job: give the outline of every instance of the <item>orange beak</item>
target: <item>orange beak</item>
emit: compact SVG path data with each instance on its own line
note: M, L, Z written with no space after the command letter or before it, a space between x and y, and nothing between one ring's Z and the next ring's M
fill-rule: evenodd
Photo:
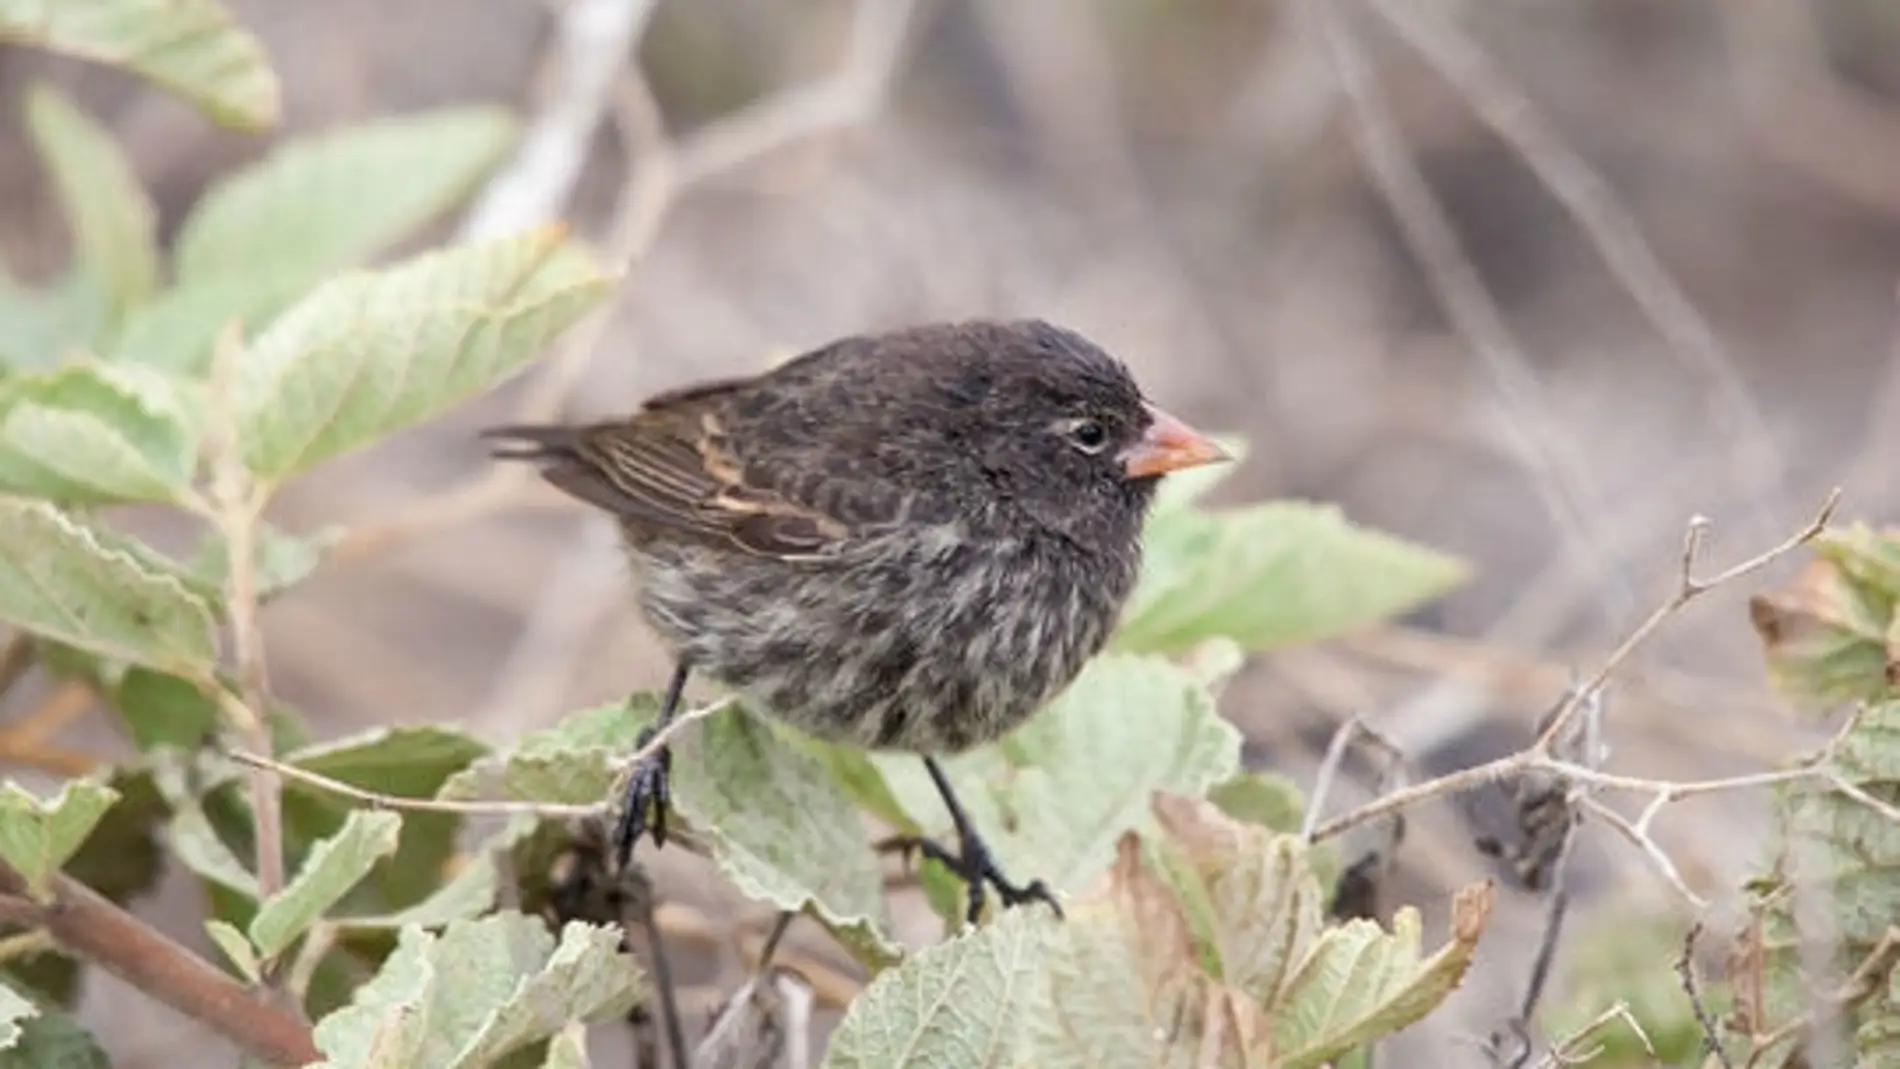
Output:
M1152 421L1140 439L1119 454L1128 478L1135 479L1156 477L1191 467L1231 460L1231 455L1211 440L1185 423L1150 404L1143 405Z

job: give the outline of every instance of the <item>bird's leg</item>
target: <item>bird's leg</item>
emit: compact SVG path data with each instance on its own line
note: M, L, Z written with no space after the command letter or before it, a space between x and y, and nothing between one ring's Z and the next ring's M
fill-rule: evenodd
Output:
M628 778L623 808L618 821L614 840L618 867L624 869L639 838L650 829L656 846L663 846L666 838L666 814L670 799L671 745L663 745L653 754L636 764ZM637 738L636 749L644 749L670 724L677 714L691 669L689 662L682 657L676 665L655 722L642 730ZM653 811L651 821L647 818L649 806Z
M968 897L966 920L973 925L979 920L985 895L985 885L994 886L1006 908L1037 900L1049 905L1059 919L1063 916L1060 905L1044 881L1036 878L1025 885L1014 884L1003 874L957 797L940 765L934 757L924 757L924 762L946 806L959 840L960 852L953 854L936 841L921 837L900 838L893 845L915 851L944 865L966 882Z

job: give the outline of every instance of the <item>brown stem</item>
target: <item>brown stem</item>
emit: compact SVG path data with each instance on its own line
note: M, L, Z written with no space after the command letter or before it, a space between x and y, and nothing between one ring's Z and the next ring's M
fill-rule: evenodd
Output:
M300 1066L321 1060L308 1027L293 1014L247 988L195 954L76 881L62 875L53 877L51 904L41 906L26 900L27 883L15 869L0 863L0 891L13 896L0 913L38 927L71 952L99 966L166 1005L210 1027L248 1053L277 1066Z

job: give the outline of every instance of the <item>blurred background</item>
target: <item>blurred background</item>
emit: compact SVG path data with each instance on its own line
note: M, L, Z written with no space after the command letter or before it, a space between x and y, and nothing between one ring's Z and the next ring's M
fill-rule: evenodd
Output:
M1329 736L1349 716L1365 716L1434 774L1523 746L1539 716L1672 590L1686 521L1711 517L1710 571L1796 531L1839 483L1846 516L1880 522L1894 509L1900 402L1894 311L1900 271L1900 7L1882 0L1494 0L1098 0L715 0L538 4L523 0L230 0L283 78L285 136L431 107L490 102L571 130L576 180L542 188L544 206L631 263L598 342L560 366L552 394L572 417L618 411L683 380L749 369L845 333L941 317L1039 314L1087 333L1125 359L1166 408L1251 442L1220 500L1298 497L1337 502L1355 519L1469 558L1470 584L1410 619L1331 645L1256 658L1223 706L1248 735L1250 760L1309 784ZM294 531L338 524L374 531L267 615L273 686L331 735L387 723L456 719L499 739L548 723L564 710L663 682L664 660L634 619L605 528L534 487L495 488L472 434L548 380L530 378L380 447L326 466L282 497L273 518ZM1788 567L1693 603L1622 674L1604 715L1616 771L1677 779L1752 771L1791 755L1815 736L1769 695L1743 600ZM39 79L63 86L120 135L171 229L207 181L266 150L270 139L217 131L185 107L119 74L0 46L0 242L17 273L40 278L64 262L66 237L19 120L21 92ZM1497 822L1500 800L1481 796L1417 812L1386 901L1420 904L1432 932L1453 887L1490 873L1505 883L1498 935L1447 1012L1398 1041L1402 1064L1463 1064L1516 1005L1542 902L1471 842ZM1657 837L1698 892L1723 904L1764 850L1760 799L1726 796L1680 803L1658 820ZM1679 904L1637 851L1592 825L1579 843L1573 939L1603 917ZM175 1064L202 1040L187 1024L108 983L94 984L88 1015L128 1066ZM716 928L738 905L687 858L662 862L665 891ZM684 949L696 985L734 966L717 938ZM193 941L186 882L147 908ZM472 215L445 219L426 240L446 241L506 207L479 200Z

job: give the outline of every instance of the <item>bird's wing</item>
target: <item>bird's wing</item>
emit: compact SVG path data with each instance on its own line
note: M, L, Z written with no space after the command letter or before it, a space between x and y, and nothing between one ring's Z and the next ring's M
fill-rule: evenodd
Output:
M573 496L650 532L704 542L721 543L763 556L797 558L821 555L851 535L854 525L816 502L829 495L798 492L809 479L781 478L770 464L748 463L733 452L720 402L745 380L703 385L655 397L630 420L571 427L497 427L483 435L512 441L495 456L538 461L545 479Z

